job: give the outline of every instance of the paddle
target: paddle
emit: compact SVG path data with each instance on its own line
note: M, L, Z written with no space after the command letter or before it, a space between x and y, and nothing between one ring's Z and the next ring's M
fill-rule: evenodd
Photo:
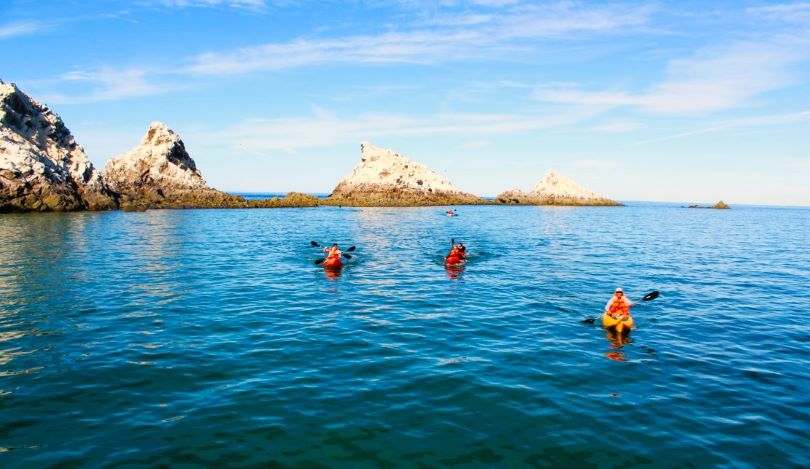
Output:
M314 247L322 247L315 241L311 241L311 246ZM353 245L346 250L348 252L353 252L356 248L357 247ZM351 258L349 257L347 256L347 258Z
M318 265L322 264L326 259L327 258L316 259L315 264ZM341 253L344 258L348 259L352 259L353 256L345 253ZM320 247L320 246L315 240L311 241L311 246L314 247ZM350 252L355 251L356 247L356 246L353 245L346 250Z
M643 296L641 300L642 301L644 302L653 300L659 296L659 291L655 290ZM589 324L593 324L597 319L598 318L588 318L581 321L583 323Z

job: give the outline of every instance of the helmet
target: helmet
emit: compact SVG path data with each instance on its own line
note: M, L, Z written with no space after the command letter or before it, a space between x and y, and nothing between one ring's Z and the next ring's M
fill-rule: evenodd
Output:
M623 289L621 287L617 287L619 288L616 288L615 293L617 293L622 292L623 294Z

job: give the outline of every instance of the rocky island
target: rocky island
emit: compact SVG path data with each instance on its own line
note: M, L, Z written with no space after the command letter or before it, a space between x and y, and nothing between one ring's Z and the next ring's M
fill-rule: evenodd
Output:
M379 148L364 141L361 145L361 161L348 176L341 180L327 199L320 201L324 205L373 206L415 206L489 204L487 200L472 194L462 192L448 180L421 164L391 150Z
M686 208L693 208L714 209L730 209L731 207L722 201L722 200L717 203L711 206L697 205L691 205Z
M117 197L106 185L100 173L95 169L82 148L75 140L60 118L47 107L22 92L13 84L6 84L0 81L0 211L43 211L104 210L117 208Z
M148 208L236 208L307 207L319 205L317 198L308 194L290 193L284 198L249 200L210 188L206 183L180 137L163 123L153 121L138 147L107 162L104 172L96 170L84 151L59 117L50 109L24 93L16 85L0 82L0 212L25 211L59 211L123 209L128 210L144 210Z
M516 205L556 205L579 206L620 206L623 205L602 195L582 187L572 180L561 175L552 169L541 179L537 183L530 192L525 193L518 189L507 190L496 197L496 203Z
M290 193L284 198L249 200L209 187L179 135L161 122L152 122L137 147L108 161L103 172L97 170L60 118L50 109L19 90L17 86L0 81L0 212L23 211L54 211L168 208L244 208L311 207L319 205L352 206L409 206L499 204L540 205L622 205L582 187L552 170L527 194L515 189L500 194L494 202L460 190L447 179L423 165L393 151L377 147L365 141L361 145L361 160L350 174L339 182L328 198L322 200L308 194Z

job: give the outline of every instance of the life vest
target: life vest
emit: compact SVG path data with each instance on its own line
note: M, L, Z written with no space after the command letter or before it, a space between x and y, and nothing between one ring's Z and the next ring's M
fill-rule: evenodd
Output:
M329 250L327 257L327 259L333 259L337 258L339 259L342 253L337 248L333 248Z
M629 315L629 306L623 294L621 298L617 297L619 296L614 295L613 300L609 308L609 314L616 316L620 315L624 316Z

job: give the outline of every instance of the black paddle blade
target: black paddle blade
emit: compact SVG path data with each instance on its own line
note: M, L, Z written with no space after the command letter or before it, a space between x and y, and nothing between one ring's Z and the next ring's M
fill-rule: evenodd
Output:
M320 246L317 242L313 240L312 242L311 240L311 246L314 247L318 247Z
M587 324L593 324L596 320L596 318L587 318L580 322Z
M649 301L654 299L658 297L659 296L659 292L657 290L652 292L651 292L646 295L642 298L642 301Z
M343 253L342 255L347 259L352 259L350 258L354 257L348 254Z
M322 259L318 259L315 261L315 265L319 265L323 263L325 260L325 258L320 258Z
M356 248L356 246L352 246L347 249L348 252L353 252Z

